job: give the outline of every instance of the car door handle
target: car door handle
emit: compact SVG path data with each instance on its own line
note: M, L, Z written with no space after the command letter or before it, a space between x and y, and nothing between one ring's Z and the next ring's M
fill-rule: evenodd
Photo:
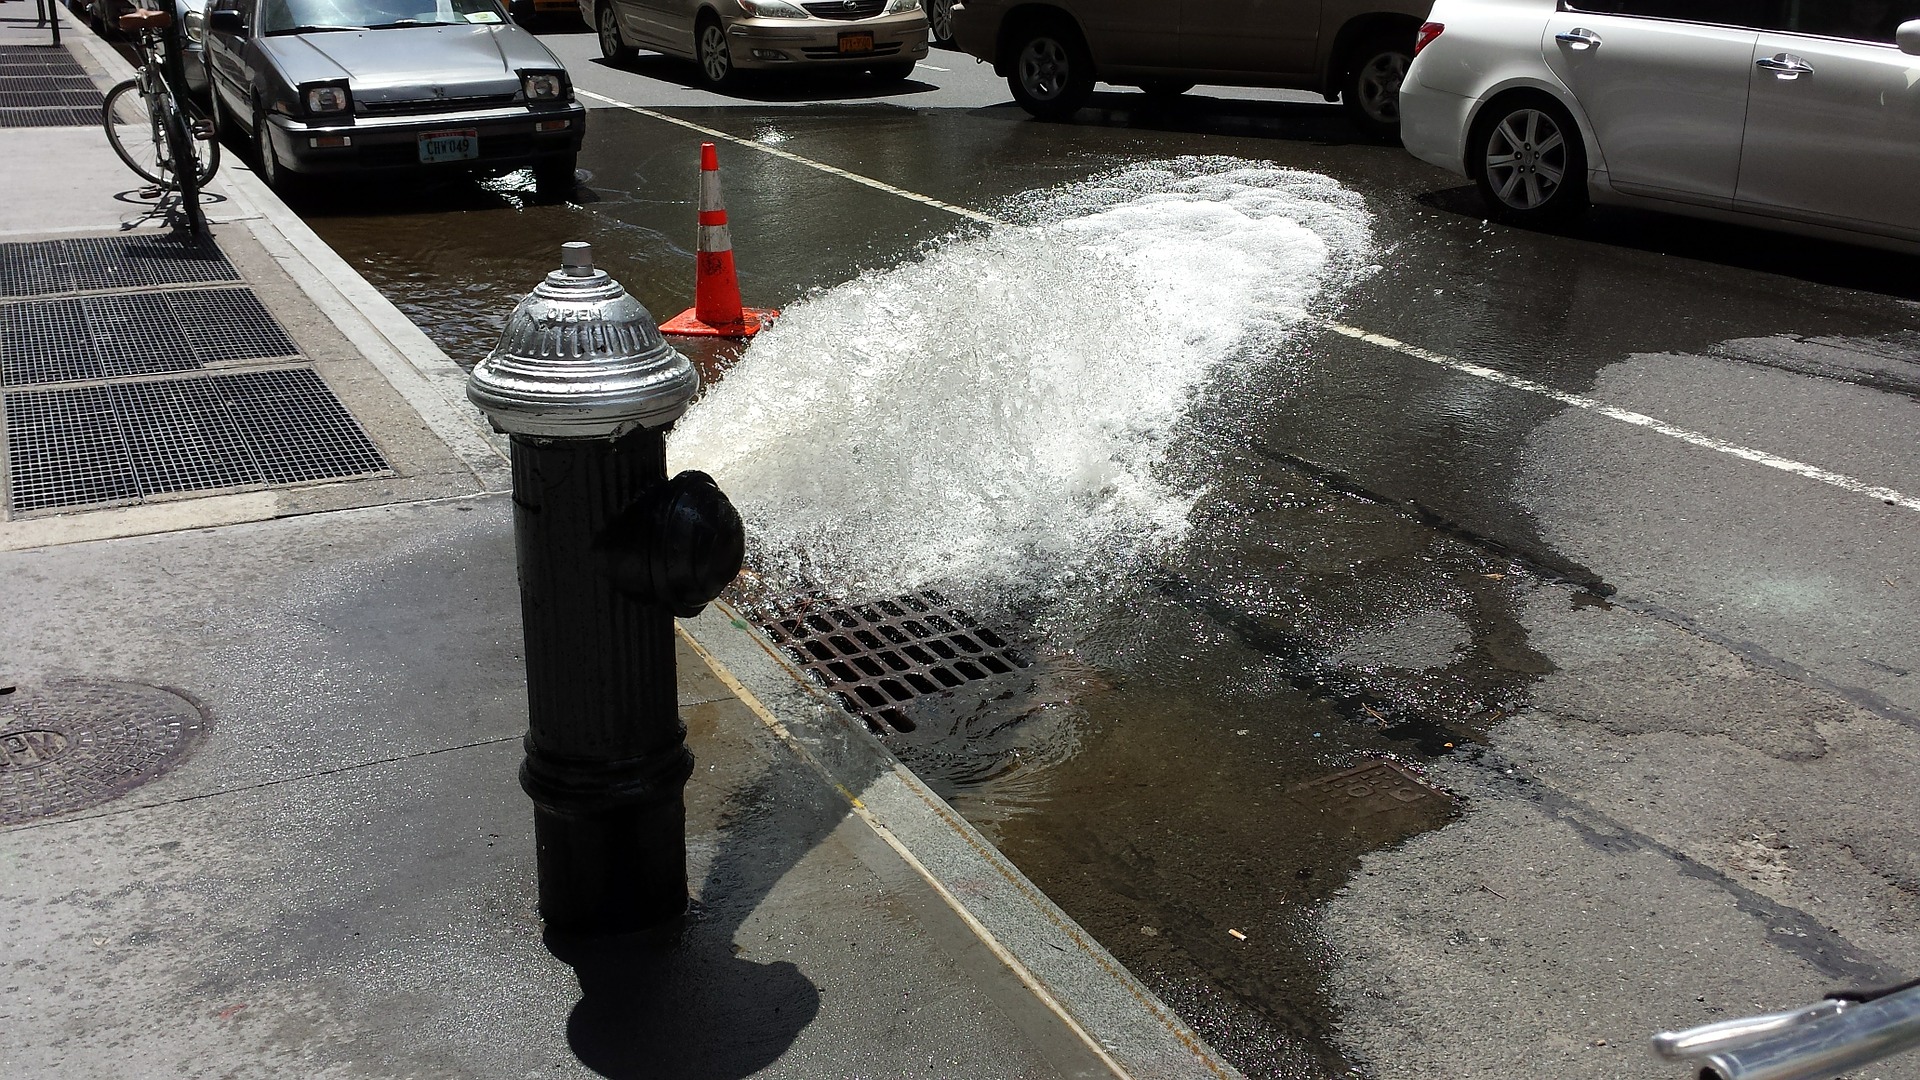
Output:
M1601 42L1601 38L1592 31L1582 28L1576 28L1569 31L1561 33L1555 35L1555 40L1576 50L1585 50L1597 47Z
M1812 75L1815 71L1805 60L1792 54L1781 53L1771 57L1760 58L1754 62L1756 67L1774 73L1776 78L1789 81L1797 79L1803 75Z

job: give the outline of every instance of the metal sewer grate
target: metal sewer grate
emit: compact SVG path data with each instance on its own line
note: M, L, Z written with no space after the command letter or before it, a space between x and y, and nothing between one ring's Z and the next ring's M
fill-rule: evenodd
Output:
M0 386L11 387L193 370L221 360L277 358L296 354L298 349L252 292L244 287L22 301L0 306Z
M765 633L876 734L913 732L915 725L904 709L910 702L1029 666L1030 660L1000 634L949 604L939 593L925 592L865 603L756 599L750 606Z
M332 479L387 471L389 465L353 417L311 369L299 368L6 394L5 398L11 505L16 512L132 500L163 493Z
M35 242L0 244L0 296L19 297L141 286L169 285L240 280L236 271L214 242L202 237L187 241L168 234L139 236L88 237Z
M103 96L94 87L63 88L51 85L32 87L19 86L9 79L6 88L0 89L0 109L19 108L93 109L98 110L104 106Z

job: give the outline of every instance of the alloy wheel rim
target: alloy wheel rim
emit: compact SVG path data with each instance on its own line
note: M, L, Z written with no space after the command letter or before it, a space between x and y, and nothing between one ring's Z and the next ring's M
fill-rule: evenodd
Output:
M1397 53L1381 53L1372 58L1362 71L1358 82L1362 107L1368 116L1382 122L1397 123L1399 119L1397 100L1408 66L1407 56Z
M261 178L270 189L279 187L279 172L265 118L258 120L256 127L257 150L260 161Z
M1035 99L1044 100L1058 96L1064 88L1068 64L1064 48L1052 39L1040 38L1030 42L1022 54L1020 64L1022 84Z
M710 81L717 83L725 79L731 69L730 58L723 29L719 26L709 25L702 35L702 60L705 72Z
M952 13L951 15L952 0L927 0L926 9L932 34L936 39L945 40L951 36Z
M611 4L601 6L599 23L600 45L605 58L614 58L619 52L619 37L614 13Z
M1494 126L1489 136L1484 165L1489 185L1504 205L1519 210L1536 210L1553 199L1564 183L1567 167L1567 148L1564 134L1552 117L1537 109L1520 109L1510 113Z

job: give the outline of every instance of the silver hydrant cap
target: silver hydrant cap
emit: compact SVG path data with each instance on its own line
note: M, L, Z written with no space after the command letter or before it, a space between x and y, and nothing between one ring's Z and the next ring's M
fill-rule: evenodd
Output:
M700 376L688 359L666 343L650 313L603 270L593 268L590 243L572 242L562 245L562 264L516 306L495 349L475 367L468 384L468 398L507 434L560 439L613 439L639 428L666 428L681 416L700 388Z

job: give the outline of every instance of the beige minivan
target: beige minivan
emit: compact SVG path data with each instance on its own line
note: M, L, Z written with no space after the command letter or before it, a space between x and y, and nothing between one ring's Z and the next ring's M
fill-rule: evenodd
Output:
M1095 81L1136 86L1153 95L1176 96L1197 84L1307 89L1343 102L1351 119L1366 133L1386 138L1398 134L1398 88L1412 57L1415 38L1433 0L957 0L952 13L954 40L959 49L991 64L1008 82L1016 101L1036 117L1064 120L1088 101Z

